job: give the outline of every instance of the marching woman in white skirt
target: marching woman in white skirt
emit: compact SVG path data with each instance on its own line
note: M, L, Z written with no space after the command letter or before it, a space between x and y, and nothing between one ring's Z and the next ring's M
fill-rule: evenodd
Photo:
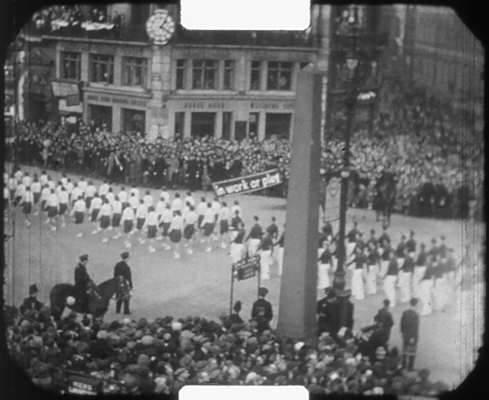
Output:
M70 214L72 216L74 216L75 220L75 225L77 225L79 229L79 234L78 232L77 237L83 237L82 226L86 210L86 205L81 195L79 195L79 196L75 201Z
M427 254L425 250L426 246L423 242L420 246L420 251L417 258L413 275L412 282L412 298L421 298L421 281L424 275L426 270Z
M112 209L107 198L105 197L103 201L103 205L101 206L100 211L98 216L99 222L100 220L99 231L103 231L103 236L102 243L106 243L108 242L107 231L110 225L111 215Z
M47 201L48 213L48 220L51 226L51 231L55 231L57 230L56 223L56 216L58 215L59 211L59 206L58 197L55 192L55 189L51 189L51 193Z
M367 288L367 294L377 294L377 277L379 273L380 257L379 252L377 249L375 242L371 241L369 243L369 252L367 258L367 280L366 284Z
M330 280L329 275L332 265L332 253L330 249L330 244L327 240L323 240L322 246L318 251L318 279L317 290L323 291L328 287L330 287Z
M95 229L92 232L92 234L96 234L100 231L99 230L97 226L98 216L100 209L102 205L102 200L96 192L91 203L89 210L90 219L93 224Z
M282 274L283 269L284 249L285 226L285 222L284 224L284 229L281 234L281 235L276 243L274 243L274 251L278 252L277 253L276 256L278 268L278 275L281 276Z
M394 251L391 247L390 242L386 239L380 239L379 242L381 247L378 248L379 253L380 257L380 263L379 278L383 278L386 275L389 262L390 258L390 253Z
M61 223L61 227L65 227L66 226L65 217L65 213L66 213L68 209L69 199L69 195L64 186L61 186L61 188L58 194L59 208L59 212Z
M355 252L355 257L348 265L354 264L354 268L352 278L352 295L358 300L363 300L365 297L364 284L363 279L366 273L366 258L363 251L360 247L356 247Z
M163 246L164 250L170 250L171 248L169 240L169 230L171 223L173 219L173 213L171 210L171 206L167 203L164 211L160 219L160 226L162 230Z
M181 215L181 211L175 209L174 213L174 217L171 223L169 230L169 236L173 246L174 252L174 258L179 260L180 256L180 244L182 237L182 232L184 223Z
M232 259L233 263L236 263L242 259L244 250L245 235L246 233L244 228L245 226L243 222L238 222L236 234L231 241L230 246L230 255Z
M184 237L186 241L187 253L192 255L193 251L191 247L193 241L193 237L196 230L195 224L196 224L198 217L194 210L194 206L189 205L189 210L186 214L184 221L185 223L184 233Z
M32 210L33 201L34 201L33 195L31 191L29 186L27 186L25 190L23 198L21 199L22 209L25 216L25 224L30 227L30 218Z
M125 247L128 248L132 247L130 240L130 238L133 228L133 224L135 216L133 209L129 206L124 209L122 215L121 222L126 239L125 242Z
M143 227L147 218L148 214L148 209L146 205L145 204L143 199L140 199L140 203L136 210L135 216L136 218L136 228L138 232L140 235L139 240L139 244L143 244L146 242L145 241L142 235L143 235Z
M112 219L111 223L112 229L116 231L116 233L113 239L117 239L121 237L121 232L120 228L122 212L122 204L118 197L119 196L115 196L114 200L112 203Z
M47 212L47 202L50 195L51 194L51 190L50 190L48 185L46 184L45 184L41 192L41 202L40 211L43 212ZM47 219L46 222L47 224L49 221L49 219Z
M154 246L154 242L156 237L158 221L158 216L155 211L153 206L149 206L148 209L148 215L146 219L145 226L147 229L147 237L150 242L148 249L150 253L153 253L157 250Z

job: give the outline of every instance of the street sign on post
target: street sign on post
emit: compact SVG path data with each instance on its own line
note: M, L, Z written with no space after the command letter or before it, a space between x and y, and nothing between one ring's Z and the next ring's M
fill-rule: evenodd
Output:
M231 289L230 298L230 315L232 312L233 304L234 284L234 280L243 281L251 278L258 275L258 289L260 286L260 255L256 255L251 257L246 257L236 263L232 265Z
M340 216L340 194L341 182L337 177L332 177L326 189L324 213L324 222L333 221L338 220Z

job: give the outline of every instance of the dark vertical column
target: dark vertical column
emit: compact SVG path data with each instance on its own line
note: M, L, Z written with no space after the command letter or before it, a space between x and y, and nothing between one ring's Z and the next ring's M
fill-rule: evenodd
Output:
M290 175L287 205L287 213L284 252L284 267L281 280L280 305L277 330L281 334L296 339L305 340L314 339L316 330L317 272L317 260L318 238L320 159L321 150L320 141L322 75L312 70L303 70L298 74L291 155Z

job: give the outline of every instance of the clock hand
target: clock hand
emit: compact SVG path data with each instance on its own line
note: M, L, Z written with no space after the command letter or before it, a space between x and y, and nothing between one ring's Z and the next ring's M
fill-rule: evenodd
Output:
M168 16L166 16L162 23L161 22L160 28L163 29L163 26L166 22L168 18Z

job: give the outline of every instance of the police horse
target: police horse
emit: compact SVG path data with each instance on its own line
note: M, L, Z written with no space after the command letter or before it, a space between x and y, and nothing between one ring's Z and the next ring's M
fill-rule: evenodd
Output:
M115 295L117 299L123 299L130 296L130 290L127 283L122 277L117 277L106 280L97 286L91 280L87 286L88 307L84 307L84 303L80 299L80 294L73 284L66 283L57 284L50 290L50 297L51 311L53 316L56 320L60 319L66 307L77 313L92 315L93 319L101 321L108 310L110 301Z
M397 196L397 192L395 175L391 173L383 173L375 186L375 194L373 204L373 208L376 213L376 221L378 222L381 216L383 222L389 226L392 212L393 212L395 201Z

